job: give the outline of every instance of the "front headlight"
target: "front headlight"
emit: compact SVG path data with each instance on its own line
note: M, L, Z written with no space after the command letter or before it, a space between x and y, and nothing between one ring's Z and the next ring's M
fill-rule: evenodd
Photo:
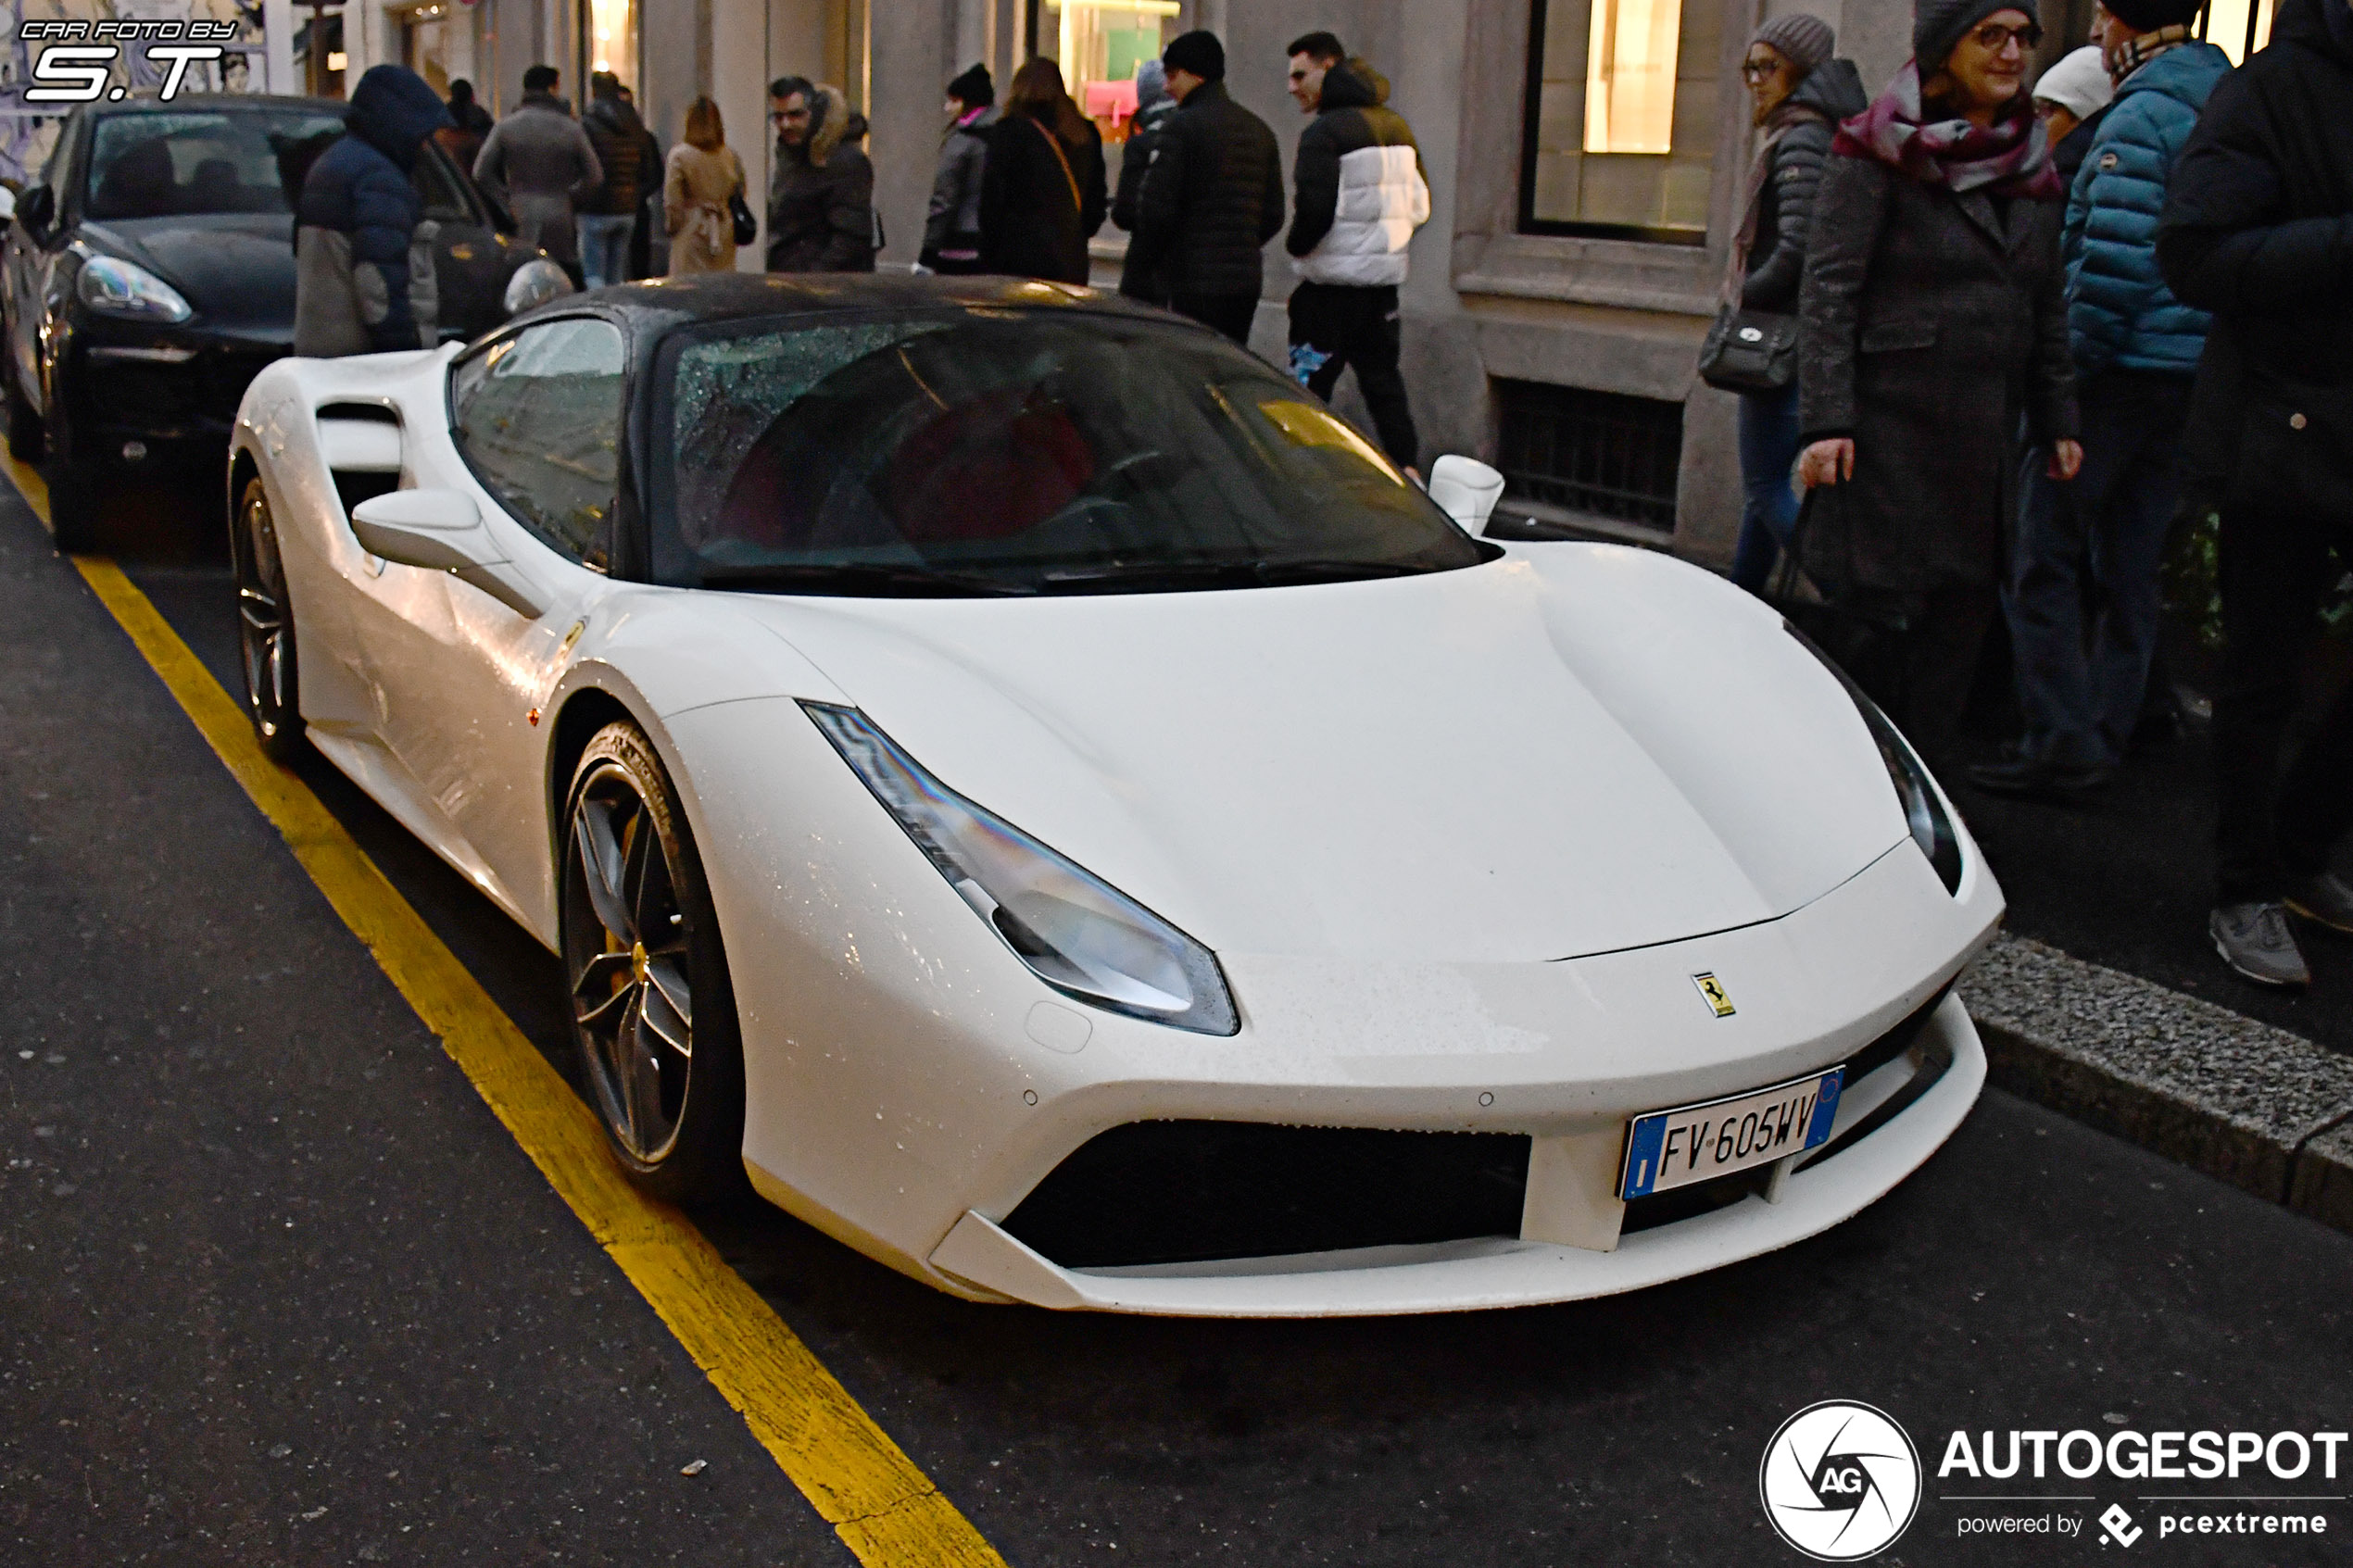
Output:
M856 709L805 701L800 705L936 868L1038 976L1058 991L1099 1008L1198 1033L1231 1035L1239 1031L1237 1013L1216 959L1206 947L1088 872L940 784Z
M169 324L185 322L194 314L191 307L176 289L144 268L116 257L98 256L86 259L78 275L77 293L82 304L91 310L107 316Z
M1785 629L1834 675L1856 704L1875 742L1906 815L1910 834L1950 892L1957 892L1964 867L1957 834L1929 773L1909 745L1874 700L1865 694L1837 663L1798 628L1785 621Z
M570 280L559 264L544 257L533 258L518 268L510 277L504 292L503 304L508 316L521 313L573 291Z

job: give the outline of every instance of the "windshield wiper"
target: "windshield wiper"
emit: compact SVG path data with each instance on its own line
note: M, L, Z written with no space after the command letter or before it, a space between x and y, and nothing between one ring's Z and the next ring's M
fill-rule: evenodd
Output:
M852 596L1028 596L1038 591L1029 585L981 574L940 571L911 565L870 562L776 564L704 573L704 587L838 594Z
M1255 587L1419 574L1430 569L1418 565L1380 561L1312 558L1294 560L1243 560L1174 562L1141 562L1046 572L1039 584L1043 592L1087 591L1102 586L1188 588Z

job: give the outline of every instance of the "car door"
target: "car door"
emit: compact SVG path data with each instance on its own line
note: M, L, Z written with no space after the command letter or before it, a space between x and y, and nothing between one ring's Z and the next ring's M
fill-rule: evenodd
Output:
M487 493L484 521L507 558L541 589L542 613L533 617L447 573L392 564L359 588L357 639L377 697L380 737L415 784L423 802L480 862L461 867L535 929L545 924L548 860L539 710L592 608L611 587L603 574L619 477L626 356L624 336L610 320L581 315L537 322L459 358L449 372L451 443L420 437L408 443L418 485Z
M516 262L510 243L496 230L485 205L443 148L429 142L423 146L412 170L412 182L421 198L422 218L439 226L434 242L439 335L445 340L471 339L493 329L505 319L503 290Z

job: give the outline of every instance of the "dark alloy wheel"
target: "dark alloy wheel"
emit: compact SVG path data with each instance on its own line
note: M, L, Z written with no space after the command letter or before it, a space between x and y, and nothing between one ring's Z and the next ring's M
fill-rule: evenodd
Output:
M238 600L240 648L246 709L263 750L281 763L291 761L300 749L305 727L299 709L299 677L294 619L270 505L263 483L257 475L245 484L231 533Z
M694 846L651 745L634 724L616 721L592 738L575 772L566 816L560 919L574 1029L595 1102L619 1161L641 1187L672 1202L703 1201L726 1195L742 1185L742 1066L734 1002L717 925Z

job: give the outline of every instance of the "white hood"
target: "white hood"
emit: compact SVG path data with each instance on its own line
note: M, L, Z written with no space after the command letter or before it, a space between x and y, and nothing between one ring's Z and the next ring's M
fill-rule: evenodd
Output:
M736 599L816 666L927 770L1223 952L1430 961L1541 961L1665 942L1778 917L1835 887L1906 836L1892 788L1851 701L1766 609L1694 569L1635 550L1548 545L1479 568L1403 579L1246 591L980 600Z

